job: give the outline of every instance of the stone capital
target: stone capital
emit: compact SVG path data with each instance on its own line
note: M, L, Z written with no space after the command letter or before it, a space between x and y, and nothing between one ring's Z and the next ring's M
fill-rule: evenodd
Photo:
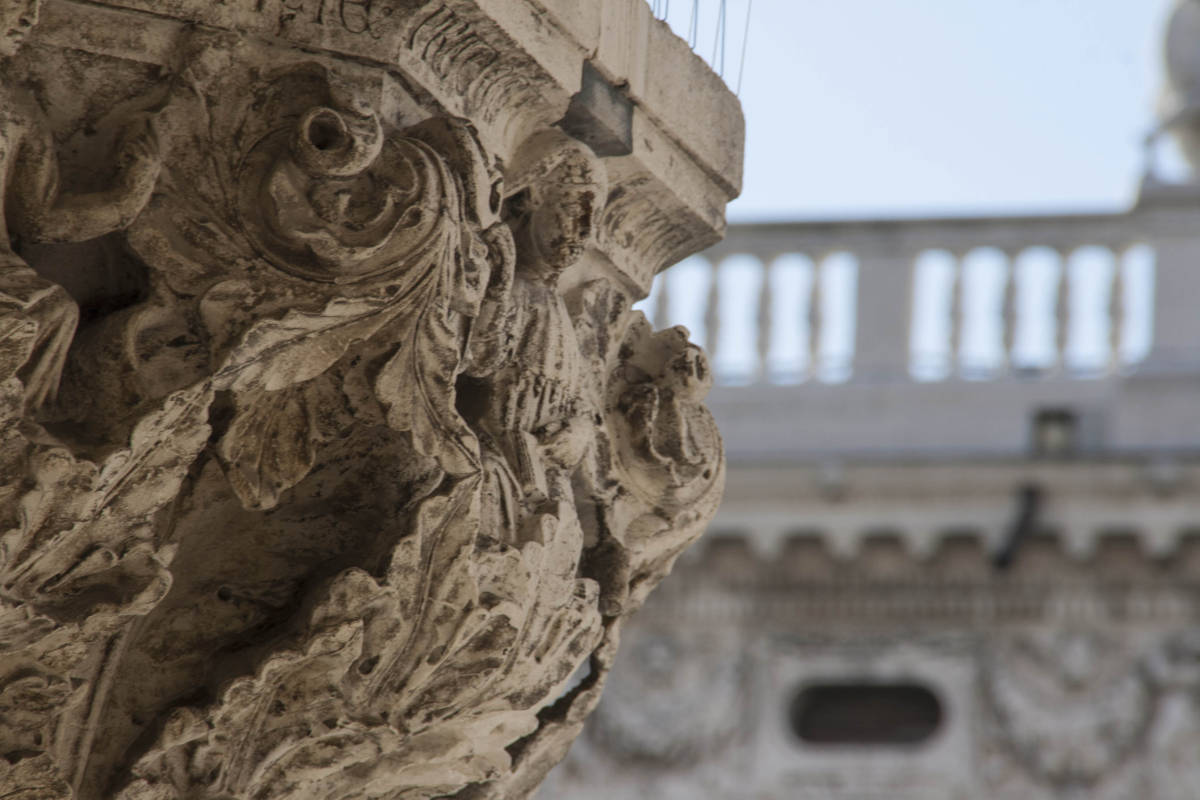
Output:
M647 293L652 275L722 235L724 206L740 183L741 121L735 98L641 2L348 0L0 0L0 181L0 604L0 795L35 798L515 798L527 796L563 754L599 697L623 625L713 515L725 480L721 440L703 401L712 381L706 357L679 329L655 332L631 304Z

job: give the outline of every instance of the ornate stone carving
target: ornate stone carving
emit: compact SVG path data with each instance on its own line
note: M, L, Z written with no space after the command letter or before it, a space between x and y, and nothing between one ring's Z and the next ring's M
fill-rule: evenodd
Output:
M1146 674L1139 668L1137 654L1098 631L1070 629L1034 632L999 643L987 660L982 681L997 751L992 761L1005 760L1000 751L1017 761L1025 772L1044 783L1060 787L1094 787L1140 745L1153 712L1153 693Z
M524 132L502 159L471 124L411 89L399 101L371 70L205 26L175 27L161 72L114 91L111 109L93 113L76 137L39 120L38 102L5 77L0 132L9 240L0 238L0 750L0 795L33 798L517 798L531 791L564 751L598 698L624 617L636 609L715 510L723 480L720 438L701 402L710 382L705 358L680 329L655 333L630 306L636 291L594 246L608 192L608 166L583 144L548 126ZM79 334L77 302L50 278L55 260L69 257L109 275L129 276L138 291L84 303ZM455 15L426 12L413 31L440 30L412 43L440 76L463 80L474 56L443 57ZM52 133L99 166L77 182L110 181L98 191L58 191ZM399 3L385 11L343 3L344 27L368 34L423 5ZM38 2L0 0L11 52L36 22ZM37 242L92 240L114 231L85 257ZM38 76L38 65L15 58L13 74Z
M1126 547L1128 537L1098 536L1093 551L1071 555L1051 534L1033 541L1007 572L990 567L983 533L945 536L931 553L889 546L895 537L866 536L855 553L834 556L840 529L794 535L780 549L764 547L763 528L721 528L719 515L711 531L622 631L622 650L602 700L562 764L547 779L540 797L603 798L911 798L975 797L1047 800L1066 797L1184 799L1200 783L1200 639L1197 628L1195 541L1183 536L1170 555ZM811 687L840 684L927 688L937 700L941 722L919 742L877 742L864 733L856 745L830 743L802 733L796 703ZM880 720L920 721L897 705L881 707ZM863 504L881 489L864 489ZM1060 481L1084 479L1074 474L1055 476Z
M665 630L640 630L627 632L618 663L618 679L612 682L584 734L611 756L615 763L633 762L644 768L684 768L718 756L737 741L747 739L753 724L753 701L743 640L727 636L698 636L680 637Z

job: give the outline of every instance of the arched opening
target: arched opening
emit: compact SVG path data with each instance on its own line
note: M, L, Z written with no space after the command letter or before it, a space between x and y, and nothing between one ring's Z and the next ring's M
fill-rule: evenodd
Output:
M1021 252L1014 261L1013 279L1016 283L1015 300L1015 331L1013 337L1012 365L1017 372L1032 373L1052 369L1058 361L1056 334L1056 292L1063 270L1062 260L1058 252L1049 247L1032 247Z
M667 270L663 275L664 284L662 288L666 293L665 320L655 320L657 328L683 324L688 330L692 341L707 349L712 344L708 340L706 322L711 284L713 280L713 268L707 260L698 256L692 256Z
M760 298L764 278L762 263L752 255L739 254L723 259L717 270L716 316L712 318L716 323L713 353L713 369L718 382L728 385L742 385L750 383L756 378L759 371L758 341L760 324Z
M953 362L951 347L953 321L951 315L956 279L957 263L953 254L944 250L928 250L919 254L914 261L912 309L909 337L909 370L912 377L919 381L936 381L945 379L951 374Z
M1008 272L1008 259L999 249L985 247L972 250L963 258L961 274L961 293L962 312L959 363L962 376L968 379L984 379L994 377L1005 363L1004 326L1001 312Z
M837 383L847 381L852 376L856 325L857 276L858 261L851 252L834 252L822 259L819 274L820 311L817 375L822 382Z
M1115 266L1113 252L1106 247L1086 246L1073 251L1068 258L1067 273L1069 288L1067 331L1067 344L1064 355L1064 362L1069 371L1081 377L1094 377L1106 373L1111 361L1111 319L1110 306Z
M1119 342L1119 358L1122 365L1133 365L1145 359L1149 353L1153 342L1156 251L1148 244L1138 244L1126 249L1121 258L1123 298L1122 329Z
M814 317L812 310L814 283L816 270L810 258L794 253L781 256L772 263L767 275L770 298L770 325L765 369L768 380L776 384L794 384L802 382L812 369L810 356L817 333L813 330Z

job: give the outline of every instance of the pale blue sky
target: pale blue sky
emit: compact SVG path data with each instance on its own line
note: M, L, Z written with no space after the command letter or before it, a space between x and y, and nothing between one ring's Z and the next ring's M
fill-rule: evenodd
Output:
M730 87L739 87L747 124L744 192L727 210L730 222L933 215L1018 214L1123 209L1133 202L1143 168L1142 140L1153 125L1162 84L1161 49L1170 0L754 0L743 74L740 69L748 0L725 0L727 25L723 73ZM720 292L730 311L718 342L711 342L719 372L745 370L752 351L758 272L726 267ZM715 26L722 0L650 0L685 39L697 7L696 51L719 68L721 60ZM840 273L827 276L824 350L845 353L853 341L852 279L836 280ZM683 322L701 338L709 272L681 266L673 280L670 322ZM1123 348L1134 358L1149 345L1151 273L1143 263L1127 272L1130 308ZM1080 364L1105 363L1105 298L1098 294L1091 313L1074 314L1070 351ZM1031 364L1053 359L1053 320L1045 313L1019 331L1016 357ZM996 361L1001 333L997 314L981 314L978 325L964 331L964 360ZM984 263L966 279L966 305L994 305L997 270ZM946 346L938 315L919 313L913 335L914 354ZM1030 308L1053 294L1058 268L1044 264L1030 270ZM1097 294L1111 267L1082 264L1077 297ZM803 361L804 333L792 331L779 351L782 362ZM939 292L916 274L918 310ZM1161 163L1178 170L1178 157L1167 150Z
M744 193L729 209L730 221L1121 208L1132 201L1142 165L1140 141L1151 124L1161 83L1160 46L1170 0L754 0L741 94L747 122ZM724 75L736 86L747 0L726 0L728 27ZM711 60L719 0L700 0L699 54ZM671 0L669 10L671 25L685 38L694 3L689 0Z

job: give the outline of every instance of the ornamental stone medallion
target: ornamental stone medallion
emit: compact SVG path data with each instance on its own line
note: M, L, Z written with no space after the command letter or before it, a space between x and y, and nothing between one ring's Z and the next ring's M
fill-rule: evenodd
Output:
M702 401L711 382L707 361L682 328L655 332L632 307L657 271L716 240L740 178L741 120L734 98L639 2L324 0L0 0L0 425L0 798L52 799L525 798L562 756L599 697L622 627L714 513L725 477L720 439ZM657 71L679 87L648 83Z

